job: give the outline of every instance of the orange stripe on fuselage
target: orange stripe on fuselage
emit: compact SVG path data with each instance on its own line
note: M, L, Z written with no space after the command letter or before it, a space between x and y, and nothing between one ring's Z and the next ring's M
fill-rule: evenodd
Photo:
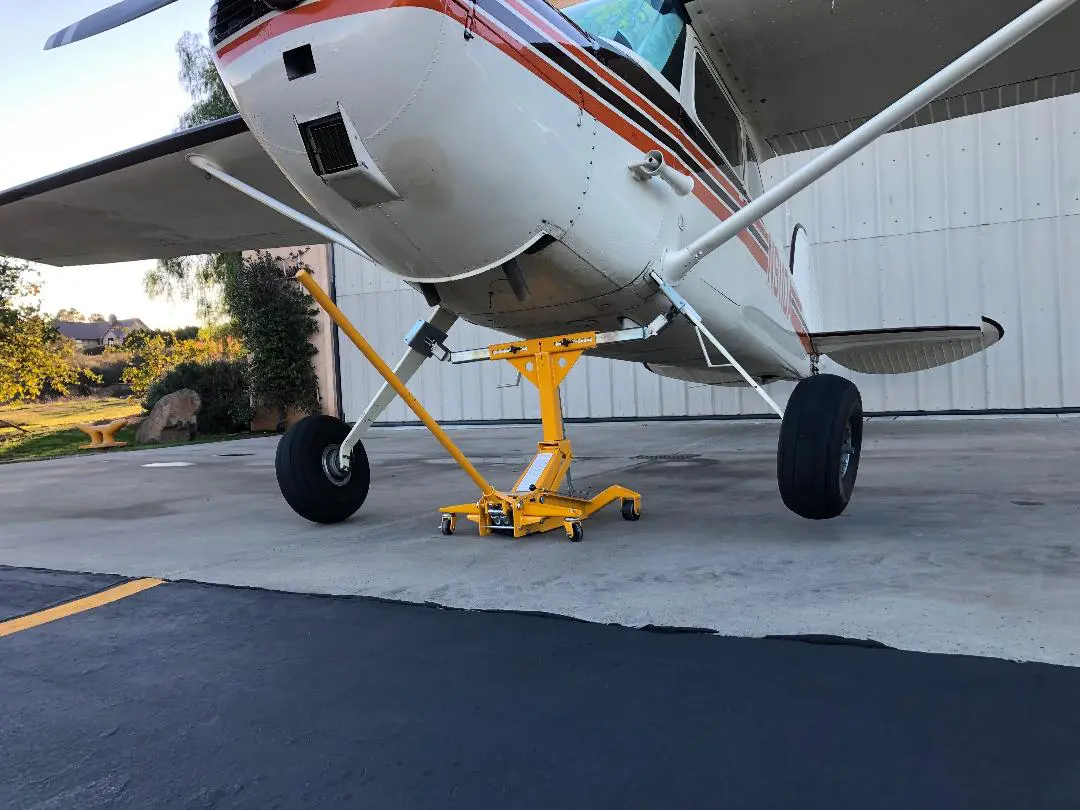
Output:
M445 11L443 0L336 0L300 6L286 13L282 13L256 25L220 47L217 51L218 60L222 64L227 64L252 48L279 35L315 23L377 10L399 7L419 7L441 12Z

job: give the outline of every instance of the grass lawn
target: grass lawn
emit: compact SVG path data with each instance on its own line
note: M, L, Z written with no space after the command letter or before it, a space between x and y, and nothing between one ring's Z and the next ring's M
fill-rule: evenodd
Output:
M125 398L73 397L38 403L16 404L0 407L0 421L11 423L34 432L42 430L73 426L79 423L91 423L138 415L142 410L140 405ZM19 432L0 424L0 437L5 437L10 433Z
M134 438L137 427L124 427L115 438L129 443L127 447L93 451L79 449L89 443L89 437L73 425L112 420L141 413L141 406L123 398L69 398L49 402L7 406L0 409L0 462L22 461L78 454L120 452L130 449L171 446L166 443L147 445L134 445ZM191 442L178 443L185 444L222 441L269 434L200 435ZM21 430L3 423L17 425Z

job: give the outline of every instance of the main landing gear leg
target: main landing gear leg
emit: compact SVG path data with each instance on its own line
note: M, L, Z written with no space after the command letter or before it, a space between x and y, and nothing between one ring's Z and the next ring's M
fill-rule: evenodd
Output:
M679 293L658 274L654 272L652 278L677 312L687 318L696 330L707 365L711 366L702 336L715 346L747 383L782 419L777 452L777 480L782 500L791 511L807 519L828 519L840 515L846 507L853 491L860 461L863 424L861 397L855 384L839 376L816 374L799 382L789 400L786 410L782 409L705 326L700 316Z

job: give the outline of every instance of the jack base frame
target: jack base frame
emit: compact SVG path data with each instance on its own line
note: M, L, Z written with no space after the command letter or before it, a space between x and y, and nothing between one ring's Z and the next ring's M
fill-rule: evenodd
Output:
M618 485L609 487L591 499L582 499L544 490L535 490L523 493L496 492L481 497L477 502L442 507L443 525L450 521L451 532L456 529L458 517L463 516L478 525L480 537L497 532L511 533L516 538L563 528L569 538L581 537L580 522L615 501L632 504L634 519L641 514L641 497L638 493Z

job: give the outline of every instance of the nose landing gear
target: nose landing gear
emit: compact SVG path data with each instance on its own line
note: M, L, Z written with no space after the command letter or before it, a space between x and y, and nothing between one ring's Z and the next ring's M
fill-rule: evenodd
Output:
M339 449L350 428L339 419L323 415L307 416L294 425L284 434L277 447L275 465L279 488L287 503L301 516L314 522L329 524L344 521L359 509L367 497L370 480L369 462L362 444L358 443L352 448L347 469L341 466Z

